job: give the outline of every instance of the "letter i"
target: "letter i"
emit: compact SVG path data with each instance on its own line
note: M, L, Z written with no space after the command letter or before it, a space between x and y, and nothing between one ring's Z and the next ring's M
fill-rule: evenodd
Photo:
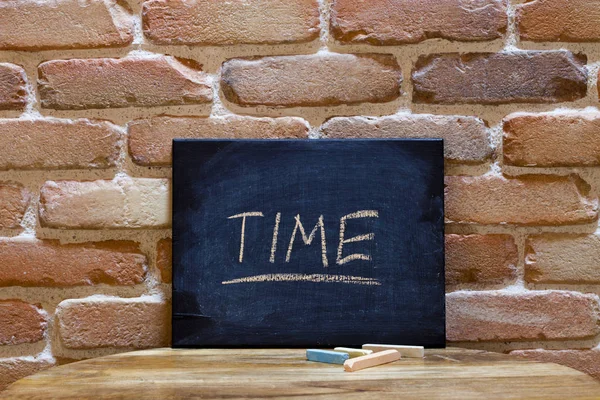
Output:
M280 222L281 214L279 211L276 215L274 228L273 233L271 252L269 262L274 263L275 261L275 256L277 245L278 235L278 231Z

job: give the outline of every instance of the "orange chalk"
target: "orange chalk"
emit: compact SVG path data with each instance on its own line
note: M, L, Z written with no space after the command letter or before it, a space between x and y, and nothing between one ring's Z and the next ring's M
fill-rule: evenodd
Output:
M401 358L401 354L396 350L387 350L359 357L349 359L344 362L344 370L348 372L352 372L371 367L388 363L399 360Z

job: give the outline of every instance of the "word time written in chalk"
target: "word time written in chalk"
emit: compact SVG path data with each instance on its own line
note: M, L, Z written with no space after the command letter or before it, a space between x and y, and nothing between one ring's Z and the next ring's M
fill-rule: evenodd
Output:
M361 218L379 218L378 210L360 210L341 217L339 225L339 239L337 245L337 255L335 263L338 265L343 265L354 260L363 260L370 261L372 257L368 254L355 253L344 256L344 244L370 240L374 240L374 233L366 233L348 238L344 237L348 221ZM329 262L327 256L327 243L323 215L320 215L315 225L308 235L301 219L300 213L294 217L295 223L289 242L284 239L287 246L287 250L285 256L285 262L290 262L297 236L301 237L304 244L308 246L312 244L317 234L320 236L321 252L321 260L324 267L329 267ZM241 222L241 230L238 262L243 263L245 243L249 238L246 237L246 222L248 218L260 217L264 217L263 213L259 211L250 211L229 216L228 219L239 219ZM269 262L275 263L275 257L279 241L279 229L281 221L281 212L276 212L271 244Z

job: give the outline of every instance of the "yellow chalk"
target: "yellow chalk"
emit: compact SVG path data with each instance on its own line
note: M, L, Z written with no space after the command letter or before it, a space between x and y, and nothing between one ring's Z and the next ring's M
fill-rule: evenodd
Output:
M367 368L392 362L401 359L401 354L396 350L386 350L380 352L367 355L359 357L349 359L344 362L344 370L348 372L352 372Z
M371 350L375 353L383 351L392 349L396 350L401 353L402 357L411 358L420 358L424 357L424 347L422 346L395 345L384 344L364 344L361 348Z
M349 354L349 357L352 358L358 357L370 354L374 351L370 350L364 349L358 349L343 347L338 347L334 348L334 352L335 351Z

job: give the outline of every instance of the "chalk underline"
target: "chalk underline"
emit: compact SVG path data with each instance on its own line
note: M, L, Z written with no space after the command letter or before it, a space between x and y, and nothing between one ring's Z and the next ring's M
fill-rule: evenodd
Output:
M382 284L376 279L364 277L344 275L320 274L308 274L286 273L280 273L276 274L267 274L244 277L221 282L223 285L245 283L268 282L315 282L319 283L323 282L328 283L338 283L366 285L378 286Z

